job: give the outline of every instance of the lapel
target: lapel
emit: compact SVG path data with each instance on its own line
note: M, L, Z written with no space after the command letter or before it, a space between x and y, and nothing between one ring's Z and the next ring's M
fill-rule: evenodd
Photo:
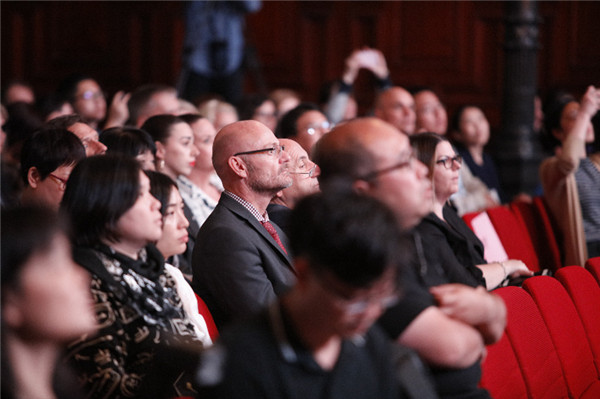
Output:
M220 197L219 203L233 213L243 219L246 223L269 243L273 250L277 252L280 256L284 258L288 266L293 269L291 259L281 248L270 234L260 222L242 205L229 196L225 194ZM274 222L273 225L277 231L283 244L288 252L289 254L289 246L285 234Z

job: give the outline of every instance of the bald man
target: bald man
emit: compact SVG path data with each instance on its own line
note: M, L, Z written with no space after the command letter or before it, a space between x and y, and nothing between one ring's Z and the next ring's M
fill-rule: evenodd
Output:
M414 134L416 129L416 124L415 101L412 95L405 89L398 86L394 86L380 93L377 98L374 111L375 116L391 124L401 131L408 135Z
M485 352L485 345L500 340L506 321L506 309L501 299L484 290L453 283L453 272L437 265L427 264L422 251L436 251L435 242L422 242L417 233L412 233L413 260L403 268L405 295L398 304L391 308L380 318L379 323L390 336L399 343L415 350L430 367L440 398L468 398L489 399L489 394L478 386L481 373L480 362ZM427 178L427 167L415 159L407 136L391 125L376 118L360 118L338 126L317 143L313 152L313 159L320 167L319 184L324 191L331 184L345 184L354 191L375 197L390 207L395 214L399 225L409 232L431 211L432 195L431 184Z
M217 206L201 227L197 237L192 258L193 277L192 284L194 290L206 303L219 329L232 321L245 317L262 309L294 285L295 272L292 266L287 237L275 223L271 223L266 209L270 201L277 193L293 184L289 169L290 157L271 130L260 122L247 120L229 124L219 131L213 144L213 165L223 184L224 190Z

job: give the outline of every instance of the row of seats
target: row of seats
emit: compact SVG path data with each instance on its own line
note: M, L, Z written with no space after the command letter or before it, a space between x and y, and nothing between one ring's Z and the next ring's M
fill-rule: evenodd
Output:
M485 244L494 245L495 241L489 237L490 233L496 235L503 250L509 259L520 259L532 270L536 272L542 269L549 269L554 272L563 266L556 231L542 197L534 197L532 202L515 201L509 204L489 208L484 211L470 213L463 215L463 219L466 223ZM487 216L492 226L487 229L481 228L479 223L474 222L482 216ZM487 259L492 262L504 259Z
M521 287L504 287L493 291L503 298L508 310L506 331L500 341L488 347L488 352L483 364L482 386L489 390L495 399L536 398L600 398L600 316L600 257L590 259L585 268L578 266L561 267L553 277L538 276L527 279Z

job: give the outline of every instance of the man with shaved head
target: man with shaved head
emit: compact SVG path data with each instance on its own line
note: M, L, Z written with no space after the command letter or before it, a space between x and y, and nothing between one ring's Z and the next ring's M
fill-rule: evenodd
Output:
M195 291L206 303L219 329L232 321L259 311L293 286L295 279L295 272L292 266L287 237L275 223L271 223L266 209L272 198L279 192L292 184L289 168L290 157L271 130L258 121L247 120L229 124L219 131L213 145L213 165L223 184L224 190L217 206L202 226L197 237L192 258L193 274L192 285Z
M416 124L415 100L408 90L398 86L394 86L380 93L377 98L374 111L375 116L391 124L404 133L410 135L415 134Z
M502 335L506 321L506 309L501 299L485 290L455 283L455 272L443 264L428 264L423 251L436 251L436 242L423 242L413 229L432 209L432 190L427 167L415 159L408 137L393 126L377 118L360 118L340 125L322 138L313 149L313 160L320 166L319 184L324 191L331 185L345 185L357 192L376 197L392 209L400 226L411 235L412 261L403 267L404 297L380 318L379 323L396 342L416 350L424 361L430 366L439 398L488 399L489 394L478 386L481 373L480 363L485 351L485 345L497 341Z

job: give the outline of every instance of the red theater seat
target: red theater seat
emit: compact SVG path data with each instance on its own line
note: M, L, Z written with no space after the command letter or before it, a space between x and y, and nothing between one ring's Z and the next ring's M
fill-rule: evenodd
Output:
M207 306L203 300L196 294L196 298L198 302L198 309L199 313L203 316L207 326L209 334L213 342L217 339L219 335L218 330L215 323L213 318Z
M594 362L592 351L583 325L576 309L566 290L556 278L545 276L537 276L526 280L523 285L524 289L529 293L535 302L541 314L557 352L569 392L569 396L573 398L600 398L600 380Z
M600 285L600 257L593 257L595 258L591 258L586 261L585 267L595 278L599 285Z

